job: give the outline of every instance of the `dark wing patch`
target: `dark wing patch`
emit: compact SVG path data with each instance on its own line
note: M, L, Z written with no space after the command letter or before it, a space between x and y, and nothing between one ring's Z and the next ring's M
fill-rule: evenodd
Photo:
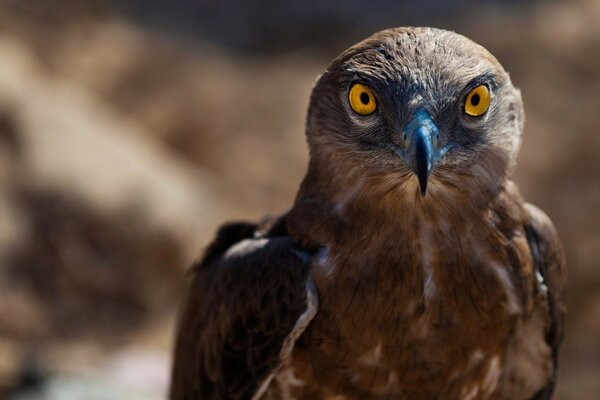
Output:
M222 255L225 251L238 242L244 239L253 238L258 228L257 224L245 222L231 222L221 226L217 232L216 237L210 245L206 249L204 253L203 259L197 266L199 267L208 263L216 257Z
M549 217L538 208L530 204L525 204L529 219L525 227L527 238L534 260L536 270L541 276L542 280L541 284L546 286L548 302L550 313L550 322L546 334L546 339L552 350L554 369L554 373L552 381L535 395L532 400L539 400L552 399L558 371L558 352L563 336L564 319L566 312L566 298L565 294L566 276L566 265L564 252L556 231Z
M230 237L240 233L248 234L250 227L225 227L219 231L217 239L209 248L205 259L194 269L192 286L181 318L175 351L170 398L176 400L251 399L261 385L279 364L282 345L298 319L307 308L307 281L309 277L309 264L299 255L299 251L289 237L246 239L231 246Z

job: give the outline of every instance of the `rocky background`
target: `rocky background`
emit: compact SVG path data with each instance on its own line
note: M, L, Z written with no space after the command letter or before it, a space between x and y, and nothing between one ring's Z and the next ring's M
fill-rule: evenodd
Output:
M282 212L291 204L308 158L302 129L308 97L314 79L340 51L376 30L398 25L432 25L462 32L491 50L510 72L514 83L522 89L527 115L526 130L516 178L526 198L542 207L552 217L565 244L569 266L569 314L558 399L600 399L600 130L600 4L599 0L480 2L433 0L411 3L376 0L369 3L337 0L317 5L301 1L271 1L262 6L241 0L51 1L0 0L0 398L14 400L163 399L166 391L176 307L184 291L185 271L222 221Z

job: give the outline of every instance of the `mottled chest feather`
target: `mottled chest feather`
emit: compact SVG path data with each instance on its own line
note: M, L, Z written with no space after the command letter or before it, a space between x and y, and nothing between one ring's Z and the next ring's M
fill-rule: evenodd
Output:
M346 235L348 242L335 241L321 248L313 260L313 277L320 295L320 310L295 351L291 368L300 384L294 389L296 394L317 393L323 398L342 394L348 398L374 397L391 395L409 399L431 399L443 392L450 398L473 399L490 398L502 390L506 365L511 359L509 344L516 330L544 330L535 322L531 323L533 306L539 306L532 258L522 225L513 217L520 217L518 210L507 210L515 204L503 204L499 208L481 215L481 219L469 224L462 221L404 219L403 224L393 224L378 234L364 235L366 226L361 227L363 235ZM549 347L539 335L532 339L538 349L528 358L548 360L537 368L539 377L548 377ZM539 380L524 391L531 394L539 385ZM501 216L502 224L495 223Z

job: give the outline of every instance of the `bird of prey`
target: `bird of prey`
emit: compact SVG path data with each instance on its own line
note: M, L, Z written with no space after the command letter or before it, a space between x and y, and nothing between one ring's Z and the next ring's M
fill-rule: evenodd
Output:
M564 253L551 220L535 206L525 203L511 179L525 119L521 97L503 67L487 50L459 34L432 28L398 28L381 31L341 53L318 79L311 94L306 129L311 161L292 207L285 215L258 223L232 223L223 226L201 260L192 270L193 282L179 322L170 395L172 400L213 399L462 399L551 399L556 381L558 350L563 332L565 269Z

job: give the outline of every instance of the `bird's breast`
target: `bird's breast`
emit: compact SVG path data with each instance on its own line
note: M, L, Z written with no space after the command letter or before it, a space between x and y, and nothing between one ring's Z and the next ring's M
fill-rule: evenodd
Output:
M300 346L295 356L301 381L318 382L315 387L326 387L344 381L349 393L405 394L410 399L433 398L438 389L458 380L466 382L451 390L463 390L447 398L479 398L482 393L497 390L505 343L515 320L523 307L509 257L500 245L484 235L446 237L433 230L420 229L411 236L401 234L394 240L378 241L366 239L351 246L324 247L317 255L313 264L313 274L320 298L319 312L306 333L305 346Z

